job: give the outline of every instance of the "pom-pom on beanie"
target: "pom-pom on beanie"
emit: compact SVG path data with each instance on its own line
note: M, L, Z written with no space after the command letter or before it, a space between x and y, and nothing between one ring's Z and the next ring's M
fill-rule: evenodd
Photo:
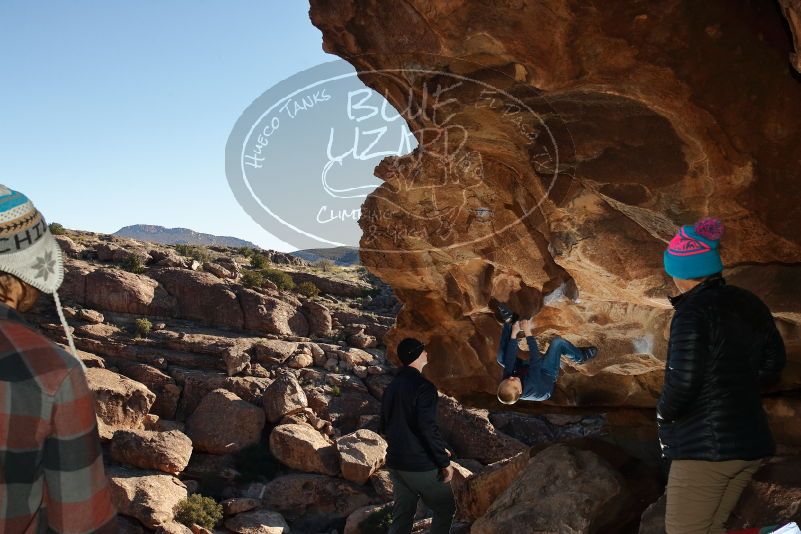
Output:
M74 342L65 319L57 291L63 281L64 275L62 252L42 215L25 195L0 185L0 271L10 274L44 293L53 295L58 315L64 329L68 343L73 355L76 354Z
M664 268L668 275L681 279L689 279L700 278L721 272L723 267L719 251L720 240L724 232L724 226L718 218L705 218L692 225L683 225L670 242L663 258Z

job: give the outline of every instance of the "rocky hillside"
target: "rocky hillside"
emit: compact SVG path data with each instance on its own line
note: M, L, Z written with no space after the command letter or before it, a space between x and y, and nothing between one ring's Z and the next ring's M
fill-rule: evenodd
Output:
M218 246L259 248L252 243L238 238L226 236L218 236L210 234L197 232L187 228L167 228L156 225L137 224L123 227L112 235L120 237L161 244L183 244L203 246L213 245Z
M240 533L383 533L391 505L392 483L384 464L387 443L376 433L381 394L397 369L386 359L386 337L399 308L390 289L358 268L315 267L277 253L219 247L171 247L82 232L69 232L57 237L66 255L67 278L61 292L96 402L96 410L121 533L200 533L213 531ZM488 409L468 408L454 398L441 396L439 421L458 468L454 484L459 509L455 532L529 532L529 524L548 532L638 532L641 514L650 504L643 525L659 523L660 468L654 461L655 437L652 411L627 409L596 413L527 405L512 413L495 404ZM764 518L766 508L793 517L790 501L797 486L775 474L797 466L792 455L768 467L749 490L740 523ZM797 451L801 438L795 430L796 403L777 398L768 406L784 453ZM43 297L29 319L55 341L65 342L51 303ZM421 507L415 532L426 532L431 519ZM518 519L528 510L538 510L523 522Z
M330 247L332 248L311 249L299 250L292 253L292 254L310 262L314 262L320 260L329 260L338 265L344 266L360 264L358 248L350 247Z

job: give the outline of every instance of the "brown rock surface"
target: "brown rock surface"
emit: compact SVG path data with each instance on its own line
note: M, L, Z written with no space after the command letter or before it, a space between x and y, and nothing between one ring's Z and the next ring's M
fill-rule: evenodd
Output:
M561 532L591 533L616 531L618 516L625 511L630 499L623 479L609 464L592 452L582 451L562 445L553 445L530 459L526 468L492 504L485 515L475 522L470 530L472 534L504 533Z
M371 395L357 390L342 389L339 394L329 394L316 391L310 392L308 396L309 407L320 417L331 422L344 433L352 432L359 427L362 416L377 415L380 411L380 402Z
M118 269L111 269L101 268L87 274L84 281L85 287L85 298L77 301L98 310L144 315L173 316L176 312L177 301L161 287L156 280L144 275L131 273Z
M136 429L141 427L144 418L155 400L155 396L147 387L140 383L103 368L87 368L86 373L88 383L95 396L95 409L100 425L101 434L106 435L106 431L111 432L115 429L122 428Z
M526 468L530 457L528 451L523 451L508 459L492 464L480 473L468 477L462 476L460 472L455 473L452 485L457 505L457 514L460 519L475 521L484 515L492 504Z
M243 310L235 293L222 284L216 276L207 273L178 268L165 268L154 271L153 276L177 301L177 316L198 321L202 323L229 328L242 329L244 325Z
M362 485L366 483L369 479L384 463L386 457L387 443L381 436L371 430L361 429L336 440L336 446L339 452L341 468L343 478Z
M173 474L179 474L188 465L192 451L192 442L184 433L177 430L165 432L159 432L140 430L117 430L114 434L111 445L111 455L114 460L144 469L151 469Z
M244 328L256 332L286 336L306 336L309 332L309 325L306 318L297 307L283 300L273 297L264 295L249 289L244 289L239 292L239 298L244 315Z
M308 401L305 393L295 377L289 373L282 373L275 381L266 388L263 399L263 404L267 420L273 423L280 421L284 416L296 413L301 411L308 406Z
M389 349L404 335L416 335L429 341L429 376L448 394L494 393L500 372L493 359L500 332L489 305L491 297L507 302L526 315L546 307L552 320L546 329L562 335L575 334L601 348L591 376L581 373L566 380L554 403L568 405L653 405L658 381L656 363L642 354L663 360L670 309L666 295L675 291L662 269L661 254L676 227L708 215L720 216L728 229L722 251L726 265L749 265L757 274L781 264L798 280L801 251L801 194L794 171L800 156L801 81L788 66L788 56L798 69L799 0L759 3L677 0L665 3L617 2L566 3L560 0L493 3L490 17L484 4L476 1L436 2L421 0L349 2L345 8L332 0L312 0L310 15L323 34L324 49L352 62L366 84L382 94L398 109L424 150L382 161L375 173L384 182L361 206L361 263L389 284L403 306L387 342ZM796 298L782 318L797 332L801 323L801 302ZM792 346L790 375L801 376L801 347ZM386 76L368 71L401 68L405 74ZM414 188L404 185L414 175Z
M307 319L309 326L309 336L326 336L331 334L332 326L332 317L328 308L322 304L312 300L306 300L301 309Z
M453 447L458 456L477 460L484 464L490 464L512 456L527 448L523 443L497 430L490 422L487 410L471 409L463 406L454 399L441 394L438 404L438 420L441 433L449 445Z
M272 430L269 440L269 445L272 456L285 465L298 471L335 476L339 474L340 467L337 446L319 432L309 425L303 424L287 424L277 426Z
M243 400L232 392L222 389L217 389L206 395L192 414L187 420L187 433L196 449L215 454L232 453L259 442L265 423L264 411Z
M318 532L317 526L329 524L331 520L339 518L343 519L359 508L370 504L371 498L363 489L356 485L343 480L315 474L295 474L277 477L267 484L264 495L264 505L267 509L276 510L289 520L293 529L302 532Z
M120 514L135 518L148 528L154 529L163 524L173 520L173 511L176 504L187 497L187 490L183 483L173 476L161 473L114 468L108 474L113 502Z
M239 534L282 534L291 532L289 526L284 519L279 513L267 510L260 509L239 514L225 521L225 527L230 531Z
M181 390L176 384L174 379L153 366L139 363L132 363L121 367L120 373L143 384L156 395L156 399L151 408L150 413L169 419L174 417L179 399Z

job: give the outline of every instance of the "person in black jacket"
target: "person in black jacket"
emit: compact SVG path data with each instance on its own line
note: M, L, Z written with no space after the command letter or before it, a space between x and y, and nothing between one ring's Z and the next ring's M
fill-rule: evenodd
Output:
M664 267L682 293L669 299L676 310L671 322L664 385L657 407L659 438L663 456L671 461L667 489L666 530L668 534L724 533L724 525L744 489L765 458L775 453L775 446L760 396L761 386L776 379L786 363L784 345L769 309L760 299L745 289L726 284L718 249L723 227L718 219L705 219L692 226L684 226L673 239L664 255Z
M453 473L449 451L437 425L437 410L438 394L435 386L422 375L422 370L427 363L427 354L423 343L413 338L406 338L400 342L397 348L397 355L404 365L383 393L380 422L380 433L385 436L388 446L386 464L390 471L394 489L394 504L390 534L407 534L411 532L419 498L433 513L430 533L435 534L445 534L449 532L455 511L455 503L450 483Z

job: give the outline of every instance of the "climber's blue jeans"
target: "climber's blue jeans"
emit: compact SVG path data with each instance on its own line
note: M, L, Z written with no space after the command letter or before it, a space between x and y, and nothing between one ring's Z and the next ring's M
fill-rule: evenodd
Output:
M550 398L559 375L561 364L561 356L565 355L574 361L580 362L583 357L581 350L568 341L558 336L553 339L543 356L540 352L533 336L527 336L526 340L528 344L530 354L529 369L524 382L524 390L521 399L542 401ZM512 324L503 324L496 360L504 369L503 380L512 375L517 361L518 347L518 340L511 338Z

